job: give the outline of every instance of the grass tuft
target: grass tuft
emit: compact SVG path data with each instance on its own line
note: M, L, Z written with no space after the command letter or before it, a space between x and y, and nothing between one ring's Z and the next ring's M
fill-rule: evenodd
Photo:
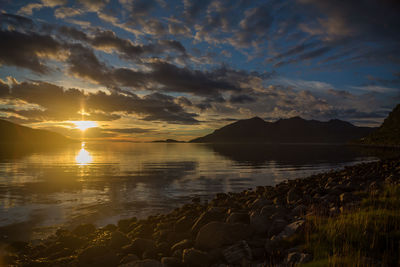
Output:
M400 186L392 186L386 188L382 193L371 195L363 200L359 208L347 211L335 217L311 216L308 217L308 225L305 238L306 240L305 249L313 254L314 261L303 266L400 266L400 249L399 245L400 241Z

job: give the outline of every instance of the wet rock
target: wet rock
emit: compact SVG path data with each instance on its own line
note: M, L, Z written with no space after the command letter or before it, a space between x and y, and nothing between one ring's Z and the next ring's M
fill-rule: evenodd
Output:
M271 236L276 235L283 231L283 230L287 224L286 220L280 219L275 219L272 223L268 231L268 235Z
M209 261L207 253L204 252L193 248L189 249L185 249L183 252L183 263L187 265L187 266L200 267L204 267L209 266Z
M58 243L64 248L77 249L79 248L87 242L83 239L75 235L73 235L69 233L65 233L65 234L60 235L57 240Z
M117 228L117 226L113 224L110 224L106 225L104 228L103 226L103 230L109 231L112 232L116 230Z
M252 210L259 209L266 205L271 205L273 202L271 200L264 198L258 198L252 202L249 206L250 209Z
M177 232L183 232L187 231L192 227L194 219L186 216L184 216L180 218L180 219L175 222L174 227L174 231Z
M184 240L183 240L175 244L171 247L171 251L174 251L178 249L182 249L181 250L192 247L193 245L193 241L191 240L186 239Z
M276 212L277 208L274 204L267 204L269 205L264 205L261 209L260 213L262 216L269 217L274 213Z
M155 243L153 240L141 238L137 238L133 240L131 244L124 247L123 250L126 253L133 253L131 254L141 255L146 251L150 250L154 250L156 247Z
M183 265L183 264L178 258L172 257L164 257L161 259L161 263L165 266L163 267L182 267Z
M80 253L77 258L79 267L80 266L90 266L94 265L103 266L114 266L118 265L119 261L119 259L116 254L116 253L104 246L92 246L87 248Z
M249 213L239 212L234 212L230 214L226 221L228 223L240 223L249 224L250 222L250 218L248 214Z
M118 223L118 229L122 232L127 233L129 229L130 223L131 225L131 220L127 219L122 219L124 220L119 220Z
M308 208L304 205L300 204L301 205L298 205L294 208L292 209L291 214L293 216L301 216L305 214L307 209Z
M255 233L260 234L265 234L269 228L271 223L270 219L265 215L262 214L262 212L259 212L255 211L250 214L250 224Z
M290 189L287 193L287 203L290 204L295 204L299 199L300 201L301 195L296 189Z
M215 207L213 207L213 208L201 214L199 218L197 219L192 227L192 234L196 234L200 228L210 222L215 221L225 221L226 213L226 209L219 209Z
M126 235L119 231L115 231L111 233L110 247L111 247L115 249L118 249L129 244L130 242L130 240Z
M306 220L299 220L297 221L292 223L286 226L284 229L277 237L283 239L283 238L287 238L300 231L304 229L305 221Z
M241 264L243 260L243 259L252 260L252 253L250 248L247 242L243 240L242 240L223 250L223 255L226 261L231 264Z
M122 264L138 261L139 259L139 257L137 255L133 254L129 254L125 256L120 260L120 264Z
M211 222L201 228L198 233L196 239L195 243L195 247L198 248L208 250L219 248L224 245L228 245L240 240L244 240L248 238L252 235L253 231L249 225L237 223L233 224L224 223L220 222Z
M148 259L143 260L135 261L121 265L118 266L120 267L164 267L162 263L156 260Z
M128 233L128 237L132 238L130 239L139 238L151 238L154 232L154 227L150 224L142 224L144 223L136 225L136 226L133 230Z
M78 226L73 230L73 234L77 235L78 236L86 236L91 234L95 232L96 231L96 227L92 224L82 224Z
M287 259L286 257L285 263L291 266L293 266L299 264L303 264L308 262L312 260L312 256L309 254L302 253L298 252L292 252L287 255Z

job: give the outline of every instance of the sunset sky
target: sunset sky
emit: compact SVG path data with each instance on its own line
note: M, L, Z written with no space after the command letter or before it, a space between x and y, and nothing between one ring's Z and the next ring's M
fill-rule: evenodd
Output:
M94 0L50 0L26 1L0 0L0 118L32 127L54 130L72 137L80 137L82 126L75 121L91 121L90 128L85 131L86 137L139 140L170 139L188 140L209 133L214 129L236 120L258 116L269 121L296 116L308 119L326 120L337 118L362 126L378 126L400 99L400 2L395 0L369 1L365 0L343 1L331 0L243 1L201 0L197 1L135 0L104 1Z

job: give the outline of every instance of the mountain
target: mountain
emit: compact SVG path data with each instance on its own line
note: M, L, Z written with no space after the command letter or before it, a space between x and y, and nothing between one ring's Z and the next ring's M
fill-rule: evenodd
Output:
M154 143L184 143L184 141L180 141L172 139L168 139L164 140L157 140L151 141Z
M388 116L384 121L382 125L375 131L366 137L361 139L360 142L364 144L381 145L400 145L400 104L398 104Z
M74 140L68 138L60 134L51 131L34 129L16 124L5 120L0 120L0 144L15 145L45 145L64 144L74 142Z
M211 134L191 140L190 142L201 143L346 143L366 136L376 128L364 127L359 127L355 126L350 123L336 119L324 122L313 120L306 120L299 117L295 117L287 119L281 119L275 122L267 122L257 116L250 119L240 120L216 130Z

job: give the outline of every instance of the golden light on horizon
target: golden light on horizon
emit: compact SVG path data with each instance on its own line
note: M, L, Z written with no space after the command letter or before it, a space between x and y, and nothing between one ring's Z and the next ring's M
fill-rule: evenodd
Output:
M76 157L75 160L78 165L86 165L91 163L92 162L92 158L90 154L85 148L85 143L82 143L81 148Z
M96 122L94 121L87 121L81 120L83 121L72 121L72 123L74 123L76 127L74 128L81 130L81 131L85 131L86 129L96 127L98 126Z

